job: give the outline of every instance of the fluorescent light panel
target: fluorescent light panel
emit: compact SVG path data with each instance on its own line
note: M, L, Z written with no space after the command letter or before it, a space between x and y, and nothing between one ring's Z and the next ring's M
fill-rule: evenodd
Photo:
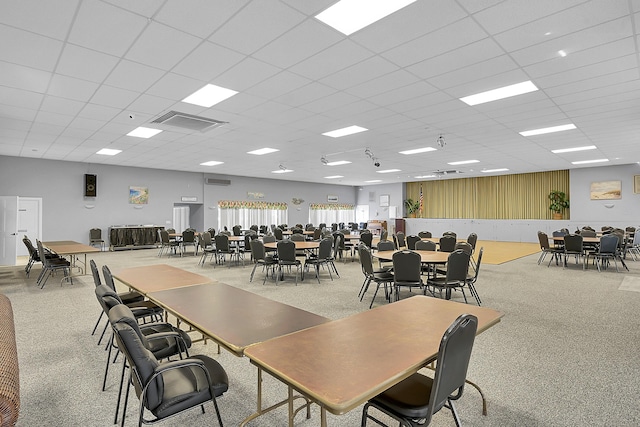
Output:
M425 175L421 176L416 176L413 178L419 179L430 178L434 178L437 176L435 175Z
M558 154L561 153L573 152L591 150L598 148L594 145L590 145L592 146L586 146L569 148L552 150L552 153Z
M507 168L498 168L496 169L492 169L482 170L481 172L485 173L502 172L510 170Z
M368 180L364 182L368 183L373 183L382 182L382 180Z
M209 161L207 162L202 163L199 165L206 166L214 166L219 165L224 163L225 162L215 161Z
M467 160L463 161L449 162L448 164L453 166L458 165L470 164L479 162L479 160Z
M137 137L142 138L150 138L155 135L162 132L162 130L149 128L145 127L138 127L127 134L127 136Z
M278 149L269 148L265 147L266 148L263 148L255 150L248 152L248 154L259 155L263 155L268 154L279 151Z
M316 18L321 21L346 35L349 35L399 10L416 1L417 0L396 0L392 1L384 0L341 0L317 15Z
M572 162L572 164L576 165L581 164L598 163L603 162L607 162L610 160L608 159L596 159L594 160L576 161Z
M420 148L408 150L407 150L399 152L400 154L407 155L416 154L425 152L436 151L436 149L432 147L424 147Z
M104 148L100 150L95 154L104 155L113 156L118 154L122 152L122 150Z
M182 102L188 103L208 108L238 93L237 91L210 84L207 85L183 99Z
M390 169L386 170L377 171L375 172L383 174L388 173L399 172L402 170L398 169Z
M368 129L355 125L347 127L328 132L322 134L322 135L329 136L335 138L349 135L365 131L369 130Z
M550 133L558 132L568 130L576 129L576 126L573 124L566 124L562 125L550 127L531 130L528 131L518 132L525 137Z
M344 160L340 160L342 161L337 161L326 163L327 166L335 166L348 164L352 163L352 162Z
M323 177L326 179L332 179L343 178L344 176L339 175L335 175L333 176L329 176Z
M519 83L468 96L459 99L471 106L493 101L515 96L535 91L539 89L530 81L527 81Z
M281 174L284 173L288 173L293 172L293 170L285 169L278 169L280 170L275 170L271 172L274 173Z

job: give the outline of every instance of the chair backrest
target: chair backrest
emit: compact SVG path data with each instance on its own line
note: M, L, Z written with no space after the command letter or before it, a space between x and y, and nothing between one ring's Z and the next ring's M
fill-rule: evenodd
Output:
M205 248L206 248L212 245L212 240L211 233L207 231L201 234L199 240L200 247Z
M457 242L455 246L455 250L462 250L469 255L471 255L473 251L472 245L467 242Z
M432 237L432 233L428 231L420 231L418 234L419 237L424 238L430 238Z
M472 251L476 249L475 248L477 241L477 234L475 233L470 233L467 239L467 243L468 243L471 245L472 249Z
M122 301L116 292L107 286L103 284L103 285L96 286L94 291L97 299L103 309L104 313L108 315L109 311L117 305L122 304Z
M252 257L254 261L263 260L265 259L265 250L264 243L261 241L257 239L250 241L250 247L252 255Z
M295 227L291 229L292 234L298 234L303 235L304 233L304 231L302 227Z
M538 235L539 243L541 250L549 250L550 248L549 239L547 234L541 231L538 231Z
M365 244L360 244L358 247L358 253L363 273L367 276L373 276L374 272L373 270L371 250Z
M417 242L416 241L415 248L417 250L436 251L437 247L435 242L427 240L421 240Z
M372 233L368 232L362 232L360 236L360 242L364 243L367 247L371 248L372 244L373 237Z
M176 230L172 228L169 228L164 231L168 231L166 232L170 234L176 233Z
M406 237L406 240L407 248L411 250L415 250L416 241L417 242L421 240L421 239L419 236L415 235L410 235Z
M255 224L250 226L250 230L252 230L257 233L258 233L259 229L257 224L256 226Z
M431 392L430 399L429 412L426 417L425 425L429 424L434 413L447 403L447 399L455 400L461 397L464 389L470 359L477 330L478 319L474 316L469 314L462 314L449 327L441 339Z
M183 244L186 243L194 243L195 241L195 232L192 230L184 230L182 234L182 240Z
M447 262L446 282L452 282L459 281L464 282L467 277L470 259L470 255L466 253L462 250L456 250L449 255Z
M240 236L242 234L241 231L241 227L238 225L236 225L232 227L232 232L234 236Z
M338 224L336 223L332 223L331 226L331 231L334 232L338 230Z
M267 232L267 226L265 225L261 225L259 228L259 233L264 234Z
M383 229L380 235L380 240L387 240L388 236L388 231L385 229Z
M318 255L318 259L322 260L326 260L330 258L331 256L333 241L331 238L325 238L320 241L319 246Z
M477 261L475 267L475 274L473 279L473 283L475 283L477 280L479 271L481 264L483 253L483 247L481 247L479 252Z
M228 251L230 250L229 243L229 238L230 237L225 234L219 234L214 237L216 245L216 250L221 251Z
M158 230L158 231L160 235L160 239L162 244L168 244L170 240L169 237L169 232L166 230Z
M209 228L207 231L209 232L212 238L216 235L216 232L214 228Z
M49 267L50 265L50 260L46 257L46 253L43 246L41 241L37 239L36 240L37 252L41 262L45 267Z
M453 252L455 249L456 241L456 237L452 235L443 235L439 240L440 251L447 252Z
M405 250L394 253L392 259L393 263L394 279L394 283L421 283L421 257L418 253L408 250Z
M583 228L580 233L583 237L596 237L597 235L595 231L586 229Z
M406 246L405 238L405 234L402 232L397 232L395 236L397 240L398 249Z
M282 240L277 243L277 249L278 259L281 261L291 262L292 261L296 261L296 256L295 245L294 241L289 239L285 239L287 240Z
M315 228L313 231L313 240L319 240L321 237L322 230L319 228Z
M618 236L614 234L603 235L600 239L600 243L599 252L601 254L615 254L617 250L618 244Z
M107 265L103 265L102 269L104 278L105 284L115 292L117 290L116 289L112 273Z
M283 231L281 228L277 227L273 230L273 234L274 233L276 240L278 240L279 241L283 239Z
M553 231L552 234L553 237L563 237L567 234L569 234L561 230L555 230L557 231Z
M303 234L295 233L290 236L290 240L295 241L305 241L305 237Z
M31 258L35 261L40 261L37 249L35 248L29 238L25 235L23 238L23 242L25 245Z
M344 235L342 232L338 231L339 232L334 232L333 235L334 241L337 249L344 250L345 248L345 242Z
M93 228L89 230L90 234L90 240L99 240L102 238L101 235L102 230L99 228Z
M90 263L90 267L92 272L94 283L96 287L102 285L101 281L98 268L94 260L92 258L89 263Z
M387 240L383 240L378 243L377 247L378 251L386 251L395 250L395 244L392 242Z
M307 223L305 226L305 231L314 231L315 227L311 223Z
M452 236L457 239L457 234L455 232L451 231L445 231L444 233L443 231L443 236Z
M582 252L583 248L583 237L580 235L573 235L569 234L564 236L564 240L565 252Z
M146 399L143 400L144 406L151 411L155 410L162 402L162 398L164 391L164 385L161 374L154 381L150 381L159 365L159 363L151 351L146 348L143 342L138 334L130 324L126 322L118 322L112 326L118 347L123 353L129 365L133 370L132 380L136 390L136 394L140 395L146 386Z
M263 236L263 242L265 243L276 242L276 238L275 236L271 234L272 235L267 235Z

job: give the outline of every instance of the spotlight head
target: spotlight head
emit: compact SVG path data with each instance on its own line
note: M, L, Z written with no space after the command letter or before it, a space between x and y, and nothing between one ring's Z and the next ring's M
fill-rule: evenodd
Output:
M323 165L327 165L328 163L328 159L327 161L326 157L322 156L320 160Z
M380 163L379 161L375 161L374 164L375 167L380 167Z

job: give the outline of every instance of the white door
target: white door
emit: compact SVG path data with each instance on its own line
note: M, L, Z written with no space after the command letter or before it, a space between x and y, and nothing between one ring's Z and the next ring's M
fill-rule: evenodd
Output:
M16 265L17 261L16 250L17 246L18 212L18 196L0 196L0 265Z
M36 239L42 240L42 198L36 198L18 197L18 225L17 248L17 256L27 256L28 252L26 246L20 241L24 235L27 235L34 244Z

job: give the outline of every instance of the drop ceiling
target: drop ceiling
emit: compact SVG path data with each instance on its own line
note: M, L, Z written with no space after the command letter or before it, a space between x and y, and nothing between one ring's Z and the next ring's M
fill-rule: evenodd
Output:
M332 0L176 1L91 0L56 2L23 0L0 5L0 155L351 185L366 185L366 181L403 182L453 168L448 163L473 159L479 162L455 167L457 174L435 174L440 178L487 175L480 171L508 168L507 174L593 166L572 164L575 160L610 159L601 166L640 162L640 83L638 45L640 0L541 0L533 2L521 0L421 0L347 37L313 17L336 2ZM472 107L462 102L461 97L529 80L540 90ZM204 131L150 123L172 110L227 123ZM209 109L180 101L208 83L239 92ZM518 132L573 123L577 129L523 138ZM163 132L146 140L125 135L137 126L162 128ZM369 131L334 139L321 134L356 124ZM554 154L550 150L595 145L595 150ZM428 146L438 150L411 155L398 152ZM280 150L257 157L246 152L266 147ZM123 150L114 157L95 154L103 148ZM345 160L350 164L326 166L321 161L322 156L330 162ZM208 161L225 162L212 168L199 165ZM379 169L364 151L368 148L380 164ZM397 173L377 174L377 170L400 169ZM273 175L282 166L294 172ZM442 134L445 147L437 144Z

